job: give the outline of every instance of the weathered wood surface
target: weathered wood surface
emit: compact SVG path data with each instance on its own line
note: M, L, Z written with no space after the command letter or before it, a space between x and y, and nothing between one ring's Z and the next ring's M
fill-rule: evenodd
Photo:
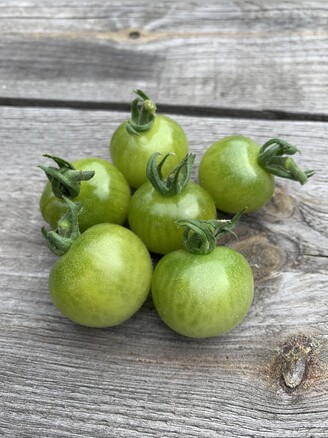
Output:
M326 0L276 1L199 1L187 2L168 0L164 2L120 1L4 0L0 5L0 187L0 304L0 435L6 437L141 437L200 437L316 438L328 436L328 382L327 265L328 248L327 223L328 211L327 178L328 108L327 101L328 8ZM68 322L51 304L47 291L48 274L56 258L49 253L39 231L43 223L38 210L38 200L46 177L36 167L45 151L73 159L90 154L108 158L108 139L115 126L128 114L112 110L128 109L132 89L143 88L157 101L160 110L186 114L174 117L186 128L192 151L197 153L196 167L202 152L214 139L234 132L249 135L260 142L277 135L299 145L304 154L296 158L305 167L319 170L305 187L286 181L279 182L273 200L258 213L244 217L237 229L239 242L229 238L224 242L239 249L250 260L257 283L253 306L244 322L229 334L215 339L197 341L184 338L167 329L157 315L150 298L136 315L120 327L104 330L87 329Z
M0 97L6 104L12 99L39 99L124 104L131 101L131 90L137 87L146 89L159 103L168 105L206 107L215 114L227 111L227 115L235 113L243 115L266 111L266 115L274 117L282 111L286 117L314 117L327 120L328 114L327 95L328 5L326 0L262 1L212 0L151 2L123 0L110 2L83 0L76 1L6 0L0 6Z
M304 154L296 158L305 167L318 169L316 176L303 188L292 182L280 181L273 200L259 212L243 218L237 229L239 242L230 239L226 242L244 253L252 265L256 280L256 291L253 306L244 322L228 335L206 340L191 340L178 335L166 328L157 315L150 299L135 316L123 325L105 330L83 328L73 324L59 314L50 301L47 291L48 273L56 259L48 251L40 233L42 222L37 203L46 178L36 166L44 152L62 155L71 160L90 154L108 158L108 140L114 128L128 114L119 112L63 109L0 107L1 208L0 303L0 435L6 437L119 437L168 437L198 437L325 438L328 430L328 383L327 266L328 246L327 225L328 207L327 184L328 158L327 151L328 135L327 124L320 122L298 122L176 116L187 132L192 151L197 153L197 165L203 150L215 139L231 133L243 133L261 142L273 136L279 136L300 146ZM298 371L293 368L292 352L299 356Z

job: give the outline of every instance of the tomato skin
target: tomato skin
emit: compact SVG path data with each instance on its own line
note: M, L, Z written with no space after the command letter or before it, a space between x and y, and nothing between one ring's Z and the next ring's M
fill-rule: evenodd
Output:
M216 210L214 202L208 193L201 187L193 182L189 182L182 192L173 196L164 196L155 190L150 182L148 182L139 187L132 197L128 217L129 225L132 231L138 235L150 251L160 254L166 254L177 249L183 248L183 229L177 227L177 221L184 219L216 219Z
M52 269L49 278L49 290L52 301L61 312L71 320L79 324L90 327L107 327L117 325L128 319L139 309L149 294L152 272L152 264L150 256L146 248L139 238L126 228L115 224L100 224L90 228L76 240L66 254L59 259Z
M247 313L252 303L254 288L252 271L246 259L239 253L229 247L216 247L212 252L206 255L196 255L183 250L173 252L163 257L156 266L152 281L152 296L155 307L163 321L172 329L178 333L188 337L197 338L213 337L227 332L240 323Z
M81 202L83 205L79 218L80 231L83 232L90 227L99 223L110 223L123 224L127 217L131 197L131 193L128 184L119 170L112 164L106 160L98 158L85 158L72 163L75 168L79 170L95 170L95 175L88 181L82 181L80 194L74 200L74 202ZM67 206L64 201L58 198L53 193L49 181L45 187L40 200L40 209L43 217L50 225L52 229L55 229L58 221L67 210Z
M137 188L147 181L146 172L146 167L149 159L153 153L158 152L164 155L171 153L175 154L163 166L163 174L166 175L184 158L188 151L188 144L186 136L181 126L171 118L163 115L156 115L153 123L150 129L137 135L131 135L126 131L127 121L123 122L114 132L110 142L110 153L114 164L122 173L128 182L132 187Z
M212 144L202 157L199 167L199 182L212 196L219 210L229 213L237 213L247 206L247 212L252 212L262 207L265 203L271 199L274 189L274 177L260 166L257 161L260 148L259 145L249 138L240 135L226 137Z

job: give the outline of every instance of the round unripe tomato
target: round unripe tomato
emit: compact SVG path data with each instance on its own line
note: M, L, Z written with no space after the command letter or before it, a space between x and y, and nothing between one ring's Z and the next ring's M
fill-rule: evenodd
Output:
M132 187L137 188L147 181L146 172L146 168L149 159L156 151L164 155L171 153L175 154L164 165L162 169L163 175L167 175L182 159L188 153L188 144L186 136L181 126L171 118L163 115L156 115L152 125L149 129L143 132L139 132L138 135L131 134L126 130L128 121L123 122L115 131L110 142L110 153L114 164L122 173L128 182Z
M139 309L146 299L150 289L152 270L152 264L150 256L145 246L139 238L129 230L119 225L113 224L100 224L90 228L75 241L67 252L57 262L52 269L49 278L49 289L52 300L58 309L71 320L79 324L90 327L107 327L117 325L128 319Z
M216 247L213 251L205 255L193 254L184 250L175 251L163 257L156 266L152 281L152 296L155 307L163 321L172 329L182 335L195 338L213 337L229 331L242 321L251 306L254 290L252 271L246 259L239 253L232 249L225 247Z
M72 163L77 170L91 170L95 171L95 175L90 180L82 182L80 188L80 194L74 198L74 202L81 202L83 206L79 216L80 231L83 232L90 227L99 223L110 223L123 224L127 217L131 196L129 185L119 170L112 164L106 160L98 158L83 158ZM50 182L48 182L45 187L40 200L40 209L43 217L48 222L52 229L56 228L58 220L63 216L67 209L67 205L63 200L56 197L52 190Z
M274 178L272 174L262 168L258 162L258 157L260 148L258 144L252 140L243 136L239 135L226 137L212 144L202 157L199 167L199 182L211 195L215 202L217 209L229 213L237 213L246 207L248 213L258 209L271 199L274 189Z
M177 249L183 248L183 230L177 227L177 221L183 219L216 219L216 208L213 199L204 189L194 182L189 182L181 192L172 196L164 196L155 189L149 181L138 188L132 197L128 216L128 220L131 230L139 236L150 251L160 254L166 254Z

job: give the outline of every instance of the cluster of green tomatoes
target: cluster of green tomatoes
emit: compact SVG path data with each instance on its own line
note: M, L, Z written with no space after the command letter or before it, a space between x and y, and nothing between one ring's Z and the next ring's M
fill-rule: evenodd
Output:
M110 140L110 151L112 162L94 157L83 158L72 163L58 157L47 155L57 166L41 166L49 180L41 196L40 207L43 216L50 226L50 231L43 229L49 248L60 257L50 272L49 281L50 296L59 310L72 321L88 327L108 327L117 325L127 320L143 305L151 289L154 305L163 321L172 329L183 335L198 338L216 336L232 329L245 317L253 301L254 287L252 271L246 259L234 249L217 245L217 239L226 232L230 232L243 211L252 212L263 206L272 196L274 189L274 174L304 183L314 172L301 170L290 156L298 151L295 147L280 139L271 139L260 148L252 139L240 135L226 137L216 142L204 153L199 166L199 185L190 180L195 155L188 153L188 143L182 127L175 121L167 116L156 114L156 105L140 90L136 90L137 98L132 102L131 118L117 127ZM217 210L234 215L231 220L217 220ZM150 253L157 254L161 257L154 269Z

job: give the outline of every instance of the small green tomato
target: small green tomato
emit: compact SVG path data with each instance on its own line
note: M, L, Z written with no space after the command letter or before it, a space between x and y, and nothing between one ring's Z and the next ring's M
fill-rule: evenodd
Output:
M174 251L166 255L160 260L155 269L151 286L154 305L161 318L171 329L184 336L195 338L203 338L217 336L227 332L234 328L244 319L250 308L253 299L254 285L252 271L246 259L239 253L231 248L223 247L216 247L216 239L227 226L227 222L213 221L180 221L186 226L185 239L187 249Z
M128 217L129 226L142 240L150 251L160 254L166 254L177 249L183 248L183 231L177 227L177 221L184 218L191 219L216 219L216 208L213 199L202 187L195 183L190 181L191 170L195 156L191 154L187 155L169 175L166 179L163 178L161 170L170 154L166 155L157 166L156 161L159 154L155 152L150 159L147 168L148 181L138 188L132 197Z
M222 139L212 144L202 157L199 167L199 182L212 196L218 210L229 213L236 213L247 206L247 212L252 212L260 208L270 200L273 195L275 184L273 175L298 181L303 185L314 174L313 170L303 172L296 164L292 158L283 154L292 155L298 152L297 148L280 139L271 139L261 147L251 139L240 135L234 135Z
M127 217L131 196L129 185L119 170L112 164L106 160L93 157L80 159L72 163L70 163L60 158L46 155L55 160L59 168L39 166L45 171L50 181L46 184L40 200L40 209L43 217L48 222L52 229L55 229L57 222L63 215L67 209L67 205L62 198L63 195L72 198L76 202L80 202L84 205L79 216L79 225L82 233L91 226L101 223L114 223L122 225L125 221Z
M144 244L136 235L126 228L116 224L99 224L90 228L80 235L78 230L77 217L79 206L64 198L68 204L69 210L60 221L56 231L45 232L50 249L56 254L61 256L51 270L49 278L49 290L52 301L62 314L74 322L84 326L93 327L108 327L120 324L130 318L141 306L148 296L152 275L152 264L150 256Z
M137 188L147 181L146 172L147 163L153 153L158 152L164 155L171 153L175 153L170 161L165 163L162 172L166 175L173 169L188 152L188 144L186 136L181 126L171 118L160 114L155 114L156 108L155 104L140 90L135 90L136 93L139 97L133 101L132 106L131 118L120 124L113 134L110 143L110 153L114 164L122 173L128 182L132 187Z

